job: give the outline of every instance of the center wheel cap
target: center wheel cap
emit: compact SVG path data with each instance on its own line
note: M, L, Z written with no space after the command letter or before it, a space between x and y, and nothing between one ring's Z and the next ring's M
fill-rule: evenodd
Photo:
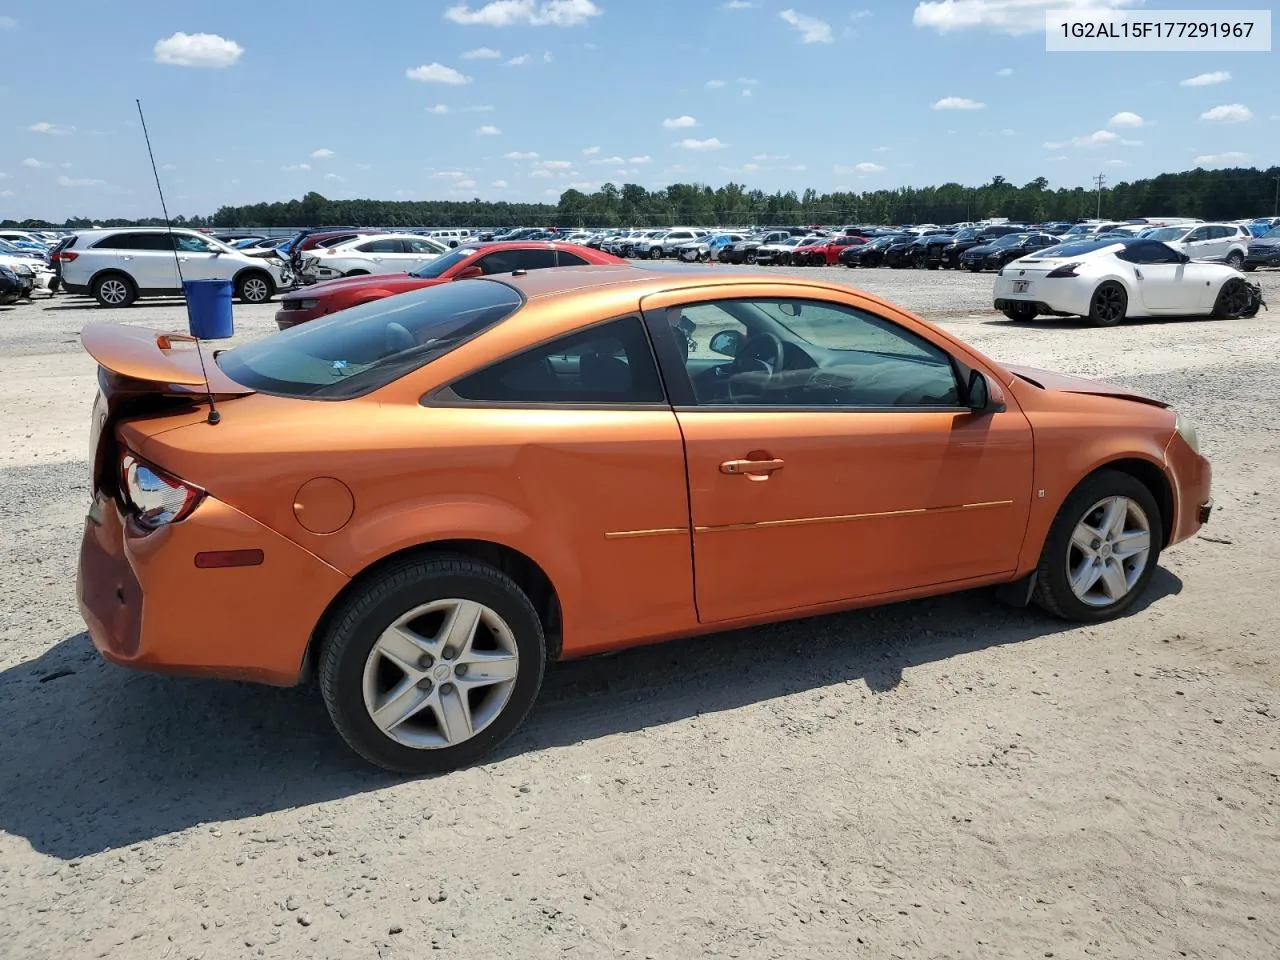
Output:
M438 664L432 672L432 675L436 680L441 681L446 680L450 677L451 669L448 664Z

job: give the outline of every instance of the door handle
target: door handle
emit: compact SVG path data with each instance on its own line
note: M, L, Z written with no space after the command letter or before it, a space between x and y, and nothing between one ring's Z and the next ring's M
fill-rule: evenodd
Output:
M757 460L741 459L723 462L720 466L720 472L731 475L744 475L751 479L767 479L772 472L782 469L786 464L782 459Z
M180 257L179 260L181 262L189 262L190 258L188 257Z
M120 259L126 261L131 261L135 257L131 255L121 255Z

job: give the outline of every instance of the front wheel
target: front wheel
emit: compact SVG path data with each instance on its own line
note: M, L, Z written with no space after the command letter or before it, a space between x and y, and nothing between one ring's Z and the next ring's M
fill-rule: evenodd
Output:
M405 559L386 568L350 596L335 613L323 642L319 671L321 692L332 722L350 747L371 763L393 771L412 774L440 773L473 763L504 740L523 720L540 689L546 656L542 625L526 594L503 572L467 557L446 555Z
M1122 614L1138 600L1153 576L1162 545L1162 521L1158 505L1148 488L1131 475L1104 469L1085 479L1064 502L1049 532L1038 567L1034 599L1043 609L1065 619L1086 622L1107 620Z
M654 247L650 249L648 254L649 258L654 260L661 259L662 255L662 248Z
M1087 318L1091 324L1101 327L1110 327L1120 324L1125 318L1127 311L1127 293L1121 285L1114 281L1107 281L1100 285L1095 291L1090 301L1090 310Z
M1250 283L1238 277L1234 277L1227 280L1221 288L1212 312L1213 318L1227 320L1248 318L1256 315L1259 308L1258 299Z
M236 293L239 300L246 304L261 304L270 300L274 292L274 283L266 276L257 272L244 275L236 282Z
M1238 250L1230 252L1225 259L1226 264L1234 269L1239 270L1243 268L1245 258L1243 253Z

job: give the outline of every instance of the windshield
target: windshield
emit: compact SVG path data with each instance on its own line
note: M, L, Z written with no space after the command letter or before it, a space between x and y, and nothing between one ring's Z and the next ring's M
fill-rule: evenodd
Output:
M991 242L989 245L994 248L1003 248L1016 246L1022 242L1024 236L1017 234L1008 234Z
M437 257L409 275L420 278L438 278L453 267L477 252L477 248L471 247L459 247L447 254Z
M1261 238L1270 239L1280 239L1280 226L1277 226L1264 233Z
M1186 234L1187 230L1183 227L1166 227L1153 230L1144 231L1145 238L1166 242L1179 240Z
M1077 242L1065 243L1038 251L1035 255L1037 258L1054 259L1071 258L1094 252L1107 247L1118 246L1120 242L1113 240L1090 240Z
M977 233L976 229L972 228L967 228L961 230L953 236L953 241L967 241L975 238Z
M259 341L217 354L216 363L230 378L261 392L295 398L345 399L369 393L425 365L516 312L523 302L521 295L505 283L479 280L466 283L446 283L364 304L283 331Z

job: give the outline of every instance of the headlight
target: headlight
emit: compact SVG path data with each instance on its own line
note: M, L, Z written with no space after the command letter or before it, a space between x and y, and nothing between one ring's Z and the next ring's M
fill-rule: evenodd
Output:
M1199 453L1198 437L1195 428L1181 415L1177 413L1175 429L1178 434L1194 452Z

